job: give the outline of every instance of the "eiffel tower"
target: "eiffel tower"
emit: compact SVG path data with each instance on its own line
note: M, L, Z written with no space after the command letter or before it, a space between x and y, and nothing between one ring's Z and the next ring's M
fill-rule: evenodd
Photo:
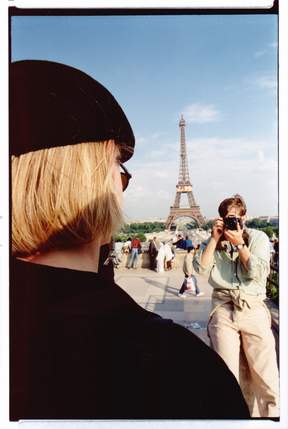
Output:
M169 230L172 224L177 218L182 217L189 217L193 218L197 222L199 226L205 222L204 218L201 213L200 208L196 203L192 190L192 185L190 181L189 174L187 154L186 148L185 133L185 126L186 124L182 114L179 122L180 132L180 164L179 177L178 182L176 186L176 194L175 198L174 205L170 207L170 212L166 222L165 228ZM181 208L180 206L181 194L187 194L188 198L189 206L188 208Z

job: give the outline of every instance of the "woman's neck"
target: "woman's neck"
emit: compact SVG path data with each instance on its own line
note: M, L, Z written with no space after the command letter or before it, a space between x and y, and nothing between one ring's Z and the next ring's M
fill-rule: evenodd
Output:
M30 257L22 258L18 258L28 262L60 268L65 268L82 271L86 271L98 273L99 267L100 247L109 242L106 240L101 240L97 239L92 242L74 248L54 250L49 251L44 253L40 253Z

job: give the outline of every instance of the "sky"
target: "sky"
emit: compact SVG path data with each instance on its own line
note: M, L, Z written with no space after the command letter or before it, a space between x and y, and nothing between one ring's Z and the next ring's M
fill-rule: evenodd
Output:
M110 90L124 110L133 128L136 139L135 155L125 164L133 176L125 195L124 210L127 220L158 218L166 218L174 201L179 171L180 139L179 120L182 113L186 122L186 138L190 179L192 183L194 196L204 217L209 218L217 216L217 208L221 200L236 193L241 194L247 202L249 216L277 216L278 197L277 88L277 17L273 15L220 15L156 16L84 16L12 17L12 60L31 59L46 59L68 64L78 68L89 74ZM183 195L181 200L182 206L187 206L187 197Z

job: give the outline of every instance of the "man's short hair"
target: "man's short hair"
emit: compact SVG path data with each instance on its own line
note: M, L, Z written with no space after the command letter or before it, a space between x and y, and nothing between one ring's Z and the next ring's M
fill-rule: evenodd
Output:
M247 210L245 202L243 198L239 195L232 196L234 197L224 199L220 204L218 208L218 212L221 217L225 217L230 210L230 209L234 207L238 209L240 216L244 216L245 215Z

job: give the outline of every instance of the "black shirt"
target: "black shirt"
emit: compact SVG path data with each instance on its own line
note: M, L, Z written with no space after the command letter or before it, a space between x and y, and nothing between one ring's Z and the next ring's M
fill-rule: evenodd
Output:
M115 284L112 265L102 266L108 251L108 246L102 246L98 273L86 272L61 268L56 268L12 259L10 290L10 338L11 342L10 405L10 420L27 419L167 419L186 419L249 418L249 412L237 382L220 357L191 332L173 322L143 309L125 292Z

